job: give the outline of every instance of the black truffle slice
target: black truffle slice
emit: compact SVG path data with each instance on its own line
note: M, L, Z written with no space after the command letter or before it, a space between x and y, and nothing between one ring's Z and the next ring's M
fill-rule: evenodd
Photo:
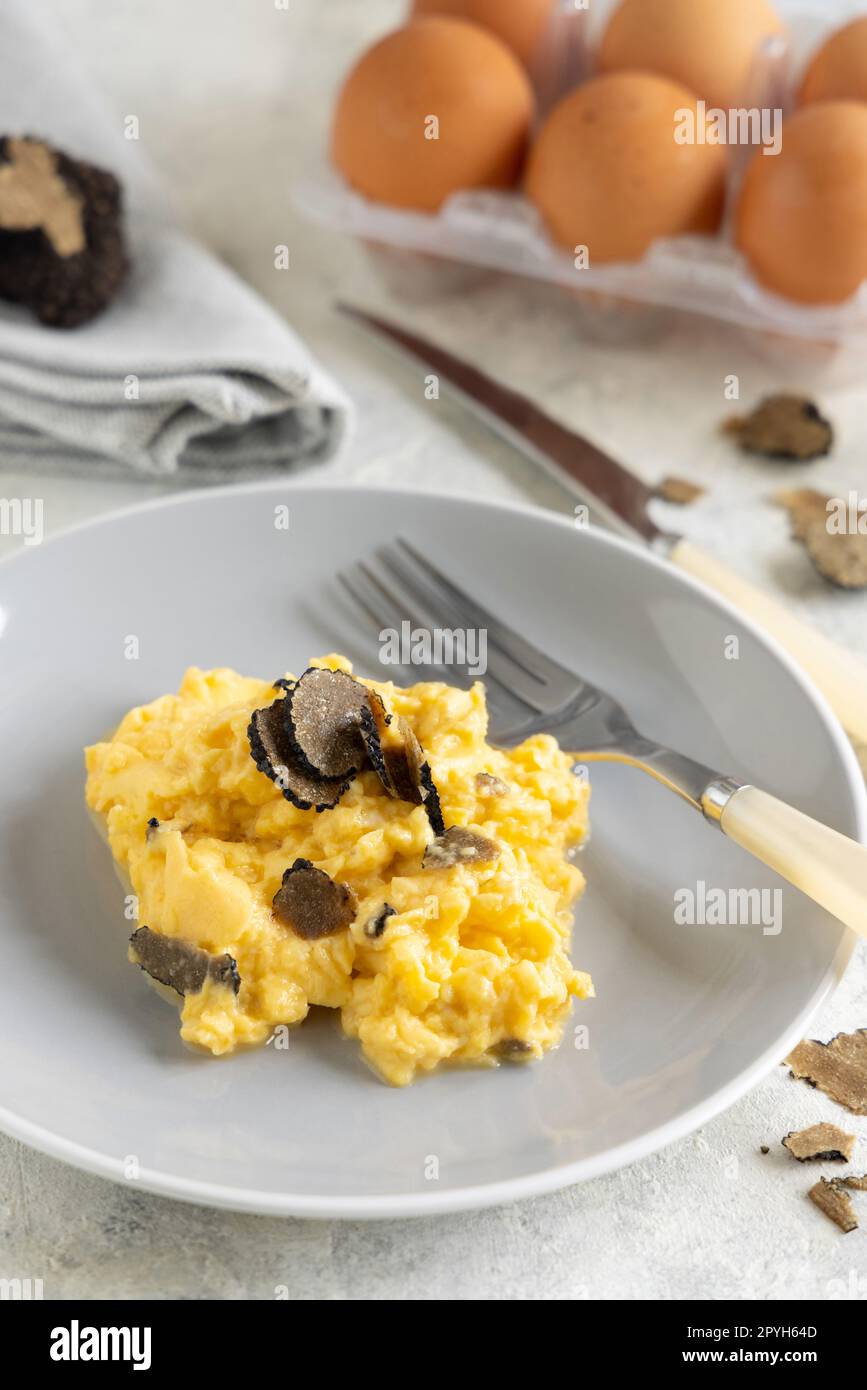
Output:
M163 935L143 925L130 936L129 958L157 982L173 989L180 995L199 993L208 979L228 987L237 995L240 987L240 977L235 959L227 953L216 956L182 939Z
M59 328L74 328L93 318L110 303L127 274L128 264L122 221L121 190L117 180L110 172L70 157L36 138L0 137L0 297L27 306L42 323Z
M252 757L258 770L263 773L279 787L284 797L298 808L304 810L314 808L319 812L333 808L352 781L352 776L325 778L311 772L300 764L286 728L286 698L279 698L271 705L254 712L248 730L248 739Z
M429 822L436 836L442 836L445 832L445 825L438 790L434 782L429 762L425 762L421 767L420 780L425 807Z
M429 763L425 760L423 750L407 720L401 716L394 720L386 712L381 700L371 691L371 698L367 712L363 718L362 729L370 760L389 794L412 804L424 805L430 822L435 834L442 834L445 828L438 794Z
M802 1131L790 1132L781 1142L798 1162L821 1161L848 1162L851 1158L856 1140L854 1135L849 1134L831 1123L818 1123Z
M396 915L394 908L385 902L379 912L367 922L364 928L365 935L372 939L378 939L383 935L389 918Z
M834 437L833 427L822 415L815 403L807 398L790 394L780 394L766 398L747 417L728 420L723 428L735 436L744 451L790 461L805 462L828 454L832 448Z
M365 745L362 736L362 720L370 707L367 688L343 671L312 667L307 670L287 695L286 704L287 730L300 762L316 775L328 777L343 777L356 773L365 758Z
M272 905L277 918L303 939L313 941L323 939L349 927L354 918L357 908L356 896L348 885L336 882L306 859L298 858L284 873L281 886L274 897Z
M423 868L448 868L459 864L491 862L499 857L500 850L496 842L476 832L464 827L453 826L426 847L423 862Z
M393 736L382 746L387 778L393 794L399 799L415 804L422 804L425 798L422 782L422 770L425 764L423 750L407 720L401 717L396 720Z
M368 757L373 767L389 794L395 794L391 785L386 767L383 745L389 735L389 727L392 722L392 716L388 714L381 698L376 692L369 690L367 707L362 710L361 731Z
M362 732L370 760L385 788L391 796L419 805L424 800L419 779L424 758L421 747L406 719L401 717L394 718L387 713L380 697L371 690L367 708L362 717Z

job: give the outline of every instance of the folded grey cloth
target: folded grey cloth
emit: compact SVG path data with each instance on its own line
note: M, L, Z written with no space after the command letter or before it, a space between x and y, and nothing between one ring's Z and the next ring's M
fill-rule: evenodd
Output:
M230 270L177 227L139 141L124 138L122 116L108 117L81 76L70 72L68 51L27 0L4 0L0 17L0 134L40 136L69 154L109 168L123 183L132 270L114 302L95 320L71 331L42 326L24 309L0 301L0 459L9 468L121 466L162 477L181 469L186 481L220 476L237 469L273 470L331 455L344 435L352 411L345 395L318 366L293 330Z

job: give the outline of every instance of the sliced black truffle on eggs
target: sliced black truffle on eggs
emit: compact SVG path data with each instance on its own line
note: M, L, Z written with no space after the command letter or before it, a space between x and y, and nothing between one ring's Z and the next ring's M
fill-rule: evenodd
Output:
M361 733L369 760L388 793L394 795L386 767L382 743L388 738L388 729L392 721L392 716L388 714L381 698L375 691L367 690L368 699L366 708L362 710Z
M326 872L315 867L309 860L298 858L284 873L281 886L275 895L272 904L273 910L279 921L305 940L312 941L323 939L349 927L357 910L356 896L348 885L336 882Z
M344 777L355 773L367 757L362 733L362 721L370 707L367 688L344 671L310 667L287 694L286 703L287 732L299 762L314 774L326 777Z
M386 902L382 907L365 925L364 932L367 937L373 939L378 939L383 935L389 919L396 915L395 909Z
M422 786L422 771L425 761L422 748L407 720L401 717L396 722L394 737L383 745L383 755L387 777L393 794L399 799L415 804L423 804L424 792Z
M445 834L445 825L438 790L434 782L429 762L425 762L421 768L420 781L424 799L424 803L429 822L436 836L441 836Z
M299 760L286 726L286 698L279 698L271 705L254 712L248 730L248 739L252 756L257 768L279 787L284 797L298 808L304 810L314 808L319 812L333 808L351 783L352 775L328 778L312 772L303 766Z
M477 832L464 827L453 826L426 847L423 862L423 868L448 868L460 864L492 862L499 857L500 849L496 842Z
M370 759L387 792L395 798L417 805L424 805L435 834L443 834L444 826L438 794L429 763L425 760L424 752L408 721L401 716L394 720L386 714L380 698L370 691L371 696L368 712L363 721L363 731Z
M240 977L235 959L227 953L214 955L183 939L164 935L143 925L130 936L129 958L158 983L173 989L181 996L200 992L208 979L230 988L236 996L240 987Z

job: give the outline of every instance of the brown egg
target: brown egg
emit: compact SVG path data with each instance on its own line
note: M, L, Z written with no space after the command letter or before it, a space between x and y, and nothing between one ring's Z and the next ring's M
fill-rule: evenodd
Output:
M555 0L414 0L412 11L413 16L438 14L461 18L477 24L496 34L528 66L532 63L542 42L546 27L552 16Z
M769 157L758 151L749 165L737 207L736 240L759 282L777 294L806 303L837 303L849 298L867 276L867 104L848 102L821 102L798 111L784 123L781 154Z
M388 35L365 54L350 73L339 96L332 131L332 161L350 184L370 199L398 206L434 211L454 191L480 187L509 187L520 175L534 112L534 100L528 77L511 51L498 39L477 26L448 18L421 18Z
M684 84L711 107L728 109L742 104L760 41L785 29L768 0L622 0L607 25L599 56L599 68L605 72L634 68L654 71Z
M656 238L694 232L713 233L719 226L724 203L727 157L722 146L705 144L679 145L675 139L675 112L695 106L695 99L687 89L650 73L618 73L598 77L567 96L547 119L530 154L525 190L540 211L553 238L568 249L587 246L590 263L639 259Z
M856 100L867 101L867 16L853 21L831 35L815 54L808 66L802 82L799 100L802 105L825 100Z

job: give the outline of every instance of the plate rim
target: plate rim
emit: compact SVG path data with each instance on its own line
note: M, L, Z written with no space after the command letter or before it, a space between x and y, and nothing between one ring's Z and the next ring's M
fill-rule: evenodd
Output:
M432 1192L361 1196L327 1196L278 1193L190 1179L144 1167L133 1181L126 1177L121 1160L63 1137L0 1106L0 1129L12 1138L83 1171L168 1198L211 1207L265 1215L317 1219L369 1220L414 1217L482 1209L546 1194L610 1173L651 1155L691 1133L730 1107L783 1061L842 978L858 939L850 929L842 935L835 957L805 1006L781 1037L732 1080L697 1105L635 1139L592 1157L498 1182ZM366 497L377 492L403 503L424 500L455 503L485 512L510 512L575 532L571 519L543 506L510 499L494 499L445 491L309 481L306 477L272 478L188 488L111 510L59 530L29 550L33 557L77 534L120 523L137 515L212 499L291 491L322 498L339 493ZM588 528L594 542L624 552L664 573L732 618L764 646L807 696L830 738L849 786L858 841L867 845L867 788L853 749L824 696L778 641L729 601L649 548L594 525ZM0 560L0 584L8 567L27 563L28 548L23 546Z

